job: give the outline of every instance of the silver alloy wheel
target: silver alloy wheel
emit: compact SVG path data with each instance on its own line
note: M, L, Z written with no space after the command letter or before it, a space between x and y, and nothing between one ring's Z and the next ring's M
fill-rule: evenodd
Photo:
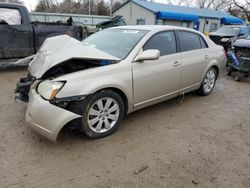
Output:
M112 128L115 125L118 120L120 113L120 109L118 104L114 99L109 97L105 97L98 100L90 107L88 114L87 121L90 129L95 132L98 133L102 133L106 132Z
M205 92L208 93L213 89L215 83L216 77L215 73L211 68L207 73L204 80L203 87Z

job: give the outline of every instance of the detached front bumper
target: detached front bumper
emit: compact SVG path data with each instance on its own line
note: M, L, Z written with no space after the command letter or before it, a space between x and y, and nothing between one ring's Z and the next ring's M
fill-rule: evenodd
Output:
M48 139L56 143L57 137L61 129L68 123L73 120L82 117L79 115L71 112L62 108L61 108L49 103L49 101L44 100L36 91L35 89L31 89L29 93L29 102L28 102L26 114L25 119L31 128Z

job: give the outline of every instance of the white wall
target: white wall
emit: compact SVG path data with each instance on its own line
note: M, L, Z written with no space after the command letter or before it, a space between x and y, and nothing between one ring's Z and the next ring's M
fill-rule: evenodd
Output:
M70 16L72 17L74 22L79 22L89 26L94 26L99 23L105 21L107 21L111 18L108 16L104 16L88 15L72 14L50 13L32 12L30 14L31 20L32 22L36 21L45 22L53 22L60 21L65 22Z
M163 20L163 25L167 25L176 26L181 26L181 21L173 20Z
M217 28L218 30L221 26L221 20L219 19L211 19L205 18L201 18L199 19L200 25L200 29L199 27L200 32L205 32L203 33L210 32L211 24L216 23L217 23ZM208 24L206 24L206 21L208 21Z
M130 2L128 3L113 13L113 16L120 15L122 15L124 18L127 25L136 25L136 24L137 19L141 19L139 18L145 19L145 24L150 25L154 25L155 23L155 17L154 13L139 6L134 3Z
M127 25L136 25L136 20L141 18L144 19L145 19L145 24L152 25L156 24L155 23L155 17L154 13L144 8L139 6L136 4L132 2L130 2L125 5L113 13L113 16L120 15L124 16L124 18L126 22ZM206 20L209 22L206 25L205 18L200 18L199 21L200 22L199 29L200 32L209 32L211 27L212 22L213 23L217 23L217 28L218 30L221 26L221 22L220 19L210 19L206 18ZM160 24L165 25L182 26L182 21L174 20L162 20L157 22ZM189 28L193 28L193 22L189 22Z

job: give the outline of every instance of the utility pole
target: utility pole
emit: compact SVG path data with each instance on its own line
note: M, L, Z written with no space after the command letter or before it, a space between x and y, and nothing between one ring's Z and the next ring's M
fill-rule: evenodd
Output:
M91 13L91 0L89 0L89 16Z
M112 17L112 12L114 0L110 0L110 17Z

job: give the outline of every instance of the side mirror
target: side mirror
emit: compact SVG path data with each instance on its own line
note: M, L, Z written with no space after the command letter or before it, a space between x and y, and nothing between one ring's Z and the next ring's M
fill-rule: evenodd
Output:
M160 51L159 50L155 50L154 49L150 50L146 50L144 51L135 58L135 61L140 62L144 61L145 60L155 60L159 59L160 55Z

